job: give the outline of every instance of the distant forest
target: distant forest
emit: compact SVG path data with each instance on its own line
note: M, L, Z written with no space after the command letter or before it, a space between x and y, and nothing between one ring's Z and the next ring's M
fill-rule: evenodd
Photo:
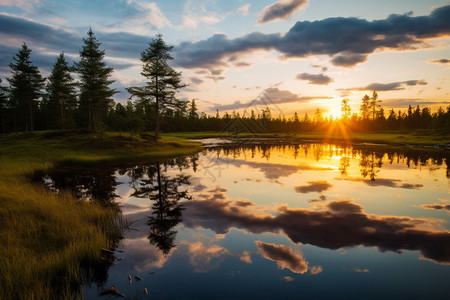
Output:
M110 79L113 69L106 66L104 59L105 52L90 29L80 51L80 61L69 67L63 52L57 58L49 76L43 79L38 67L31 61L31 49L24 43L10 64L11 76L6 79L10 86L3 86L0 77L0 130L3 134L20 131L82 129L97 131L111 130L135 133L145 131L155 131L156 140L160 129L164 131L228 131L233 133L244 132L283 132L290 133L312 131L322 131L337 123L344 124L350 131L377 131L430 129L446 132L450 132L450 106L432 112L430 108L417 106L402 110L385 112L375 90L371 96L366 95L362 98L359 112L352 112L347 99L342 100L341 107L342 117L338 119L326 118L318 108L313 115L273 116L269 106L260 109L256 107L250 108L242 115L238 112L217 112L213 115L199 114L195 100L181 101L175 97L175 93L184 86L180 81L181 74L170 67L167 62L172 59L170 52L173 47L166 45L160 35L149 43L149 47L141 53L143 65L142 75L147 79L147 85L142 87L128 87L130 97L126 104L116 103L113 99L113 95L118 92L109 87L114 81Z

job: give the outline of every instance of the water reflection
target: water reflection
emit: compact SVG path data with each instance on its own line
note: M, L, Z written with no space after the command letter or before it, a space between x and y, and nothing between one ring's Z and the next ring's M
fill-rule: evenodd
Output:
M178 174L173 178L169 178L165 173L167 170L167 164L162 171L160 163L156 163L149 166L144 166L138 167L138 171L133 169L129 171L133 175L132 181L135 191L131 196L142 198L147 198L153 202L152 207L152 214L149 218L147 224L150 228L148 237L151 244L157 246L166 256L175 245L174 243L177 231L173 229L178 223L182 221L182 212L183 208L182 200L191 200L192 198L189 194L187 189L180 189L181 187L190 185L189 176ZM189 167L188 160L182 160L177 164L181 170ZM195 159L191 159L190 162L195 171ZM139 178L135 174L140 174Z
M229 291L239 289L248 290L247 299L261 289L254 284L257 277L267 289L281 293L281 298L292 298L312 283L308 296L315 296L313 287L326 286L333 277L365 285L363 276L383 274L364 286L376 295L373 282L384 284L390 280L406 280L421 288L429 288L431 284L415 278L413 274L424 274L430 281L439 282L450 273L450 247L448 183L449 163L449 152L422 149L375 147L362 145L353 147L323 144L229 144L208 147L199 155L129 167L105 169L100 172L107 177L101 185L95 174L74 171L51 173L46 178L48 185L56 191L75 183L71 188L76 195L95 201L95 195L100 195L101 203L115 203L131 221L136 221L118 249L124 251L122 261L116 261L103 271L109 273L100 280L109 286L115 284L126 296L139 295L135 286L129 286L123 274L139 275L156 298L206 297L211 295L196 287L207 286L212 290L221 290L222 295L215 298L230 298ZM88 289L87 298L95 299L99 292ZM413 295L404 292L400 284L397 291L406 297ZM291 290L281 290L281 284L291 284ZM442 286L436 293L441 296L446 288ZM177 283L176 292L167 281ZM401 271L407 265L411 275ZM395 272L383 265L396 266ZM103 186L107 192L96 192Z

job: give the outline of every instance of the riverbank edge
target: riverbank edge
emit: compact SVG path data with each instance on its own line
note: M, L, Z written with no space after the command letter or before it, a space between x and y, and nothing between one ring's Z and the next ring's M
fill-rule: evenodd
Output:
M298 133L253 133L247 132L235 134L231 134L227 132L194 132L168 133L165 135L188 139L225 138L235 138L256 140L260 138L277 138L292 142L327 142L347 144L352 144L357 143L362 144L366 143L371 144L385 145L403 147L432 147L450 150L450 133L444 133L432 131L424 131L422 130L414 133L410 133L403 131L376 133L368 133L350 132L345 135L341 133L318 132Z

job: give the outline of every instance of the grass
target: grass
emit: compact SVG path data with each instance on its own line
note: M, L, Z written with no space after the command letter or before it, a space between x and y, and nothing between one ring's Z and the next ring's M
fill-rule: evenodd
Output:
M415 132L405 131L381 132L349 132L348 135L349 140L353 143L374 143L394 145L408 145L431 146L438 144L445 144L450 142L450 134L446 133L445 134L435 131L419 130ZM331 141L329 142L345 142L346 140L342 134L337 131L332 134L327 134L327 132L284 133L240 133L237 135L232 135L222 132L193 132L171 133L166 135L169 136L188 139L196 139L222 137L239 137L243 138L248 137L271 137L286 138L298 140Z
M68 192L63 192L58 195L46 191L43 186L29 182L27 177L37 170L46 170L60 164L97 165L141 161L195 153L201 150L201 144L171 136L163 139L156 144L146 136L131 138L125 134L109 133L101 137L88 133L48 131L32 134L16 133L0 137L0 299L57 299L72 298L73 287L78 287L81 281L80 266L93 264L99 260L102 248L113 247L112 240L120 234L117 221L117 211L102 208L95 204L77 199Z

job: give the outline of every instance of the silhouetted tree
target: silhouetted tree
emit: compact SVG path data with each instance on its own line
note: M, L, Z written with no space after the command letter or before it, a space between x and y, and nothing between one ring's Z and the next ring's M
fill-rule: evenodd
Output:
M56 128L65 129L73 124L73 113L76 107L76 97L75 84L70 72L71 70L66 61L63 53L61 53L57 59L50 74L46 88L48 96L47 109L50 113L48 116L49 118L50 128Z
M174 47L166 44L160 33L149 43L149 47L141 53L141 60L143 63L143 70L140 74L149 80L144 87L131 87L127 89L129 93L142 101L154 104L155 122L155 141L158 140L160 132L160 115L169 108L175 108L180 106L181 101L175 98L176 92L181 88L187 86L181 83L181 72L176 72L173 68L168 65L168 61L173 59L170 53Z
M341 110L342 116L345 120L346 119L350 118L351 114L351 109L349 105L348 104L348 99L343 99L341 103Z
M362 102L360 108L360 112L362 120L363 119L367 119L369 118L370 110L370 102L369 104L370 99L368 95L364 95L363 99L362 97Z
M42 89L44 88L44 79L41 75L37 66L33 65L30 59L31 49L24 43L21 48L13 59L14 62L9 64L10 70L11 68L12 77L7 79L10 85L10 105L14 111L17 119L24 121L24 130L34 132L34 115L38 105L38 101L43 95Z
M87 33L87 38L83 38L84 45L80 54L80 60L75 66L80 78L80 99L79 108L85 119L87 113L87 128L93 130L97 130L105 120L108 111L113 103L112 96L118 92L108 87L115 81L109 79L114 69L106 66L104 61L105 51L99 49L101 44L94 35L91 29Z
M7 93L7 88L0 85L0 123L0 127L3 135L6 131L6 125L7 105L8 100ZM0 84L1 84L2 81L0 77Z
M198 110L195 100L196 99L193 99L190 104L188 117L191 119L198 119L197 109Z

